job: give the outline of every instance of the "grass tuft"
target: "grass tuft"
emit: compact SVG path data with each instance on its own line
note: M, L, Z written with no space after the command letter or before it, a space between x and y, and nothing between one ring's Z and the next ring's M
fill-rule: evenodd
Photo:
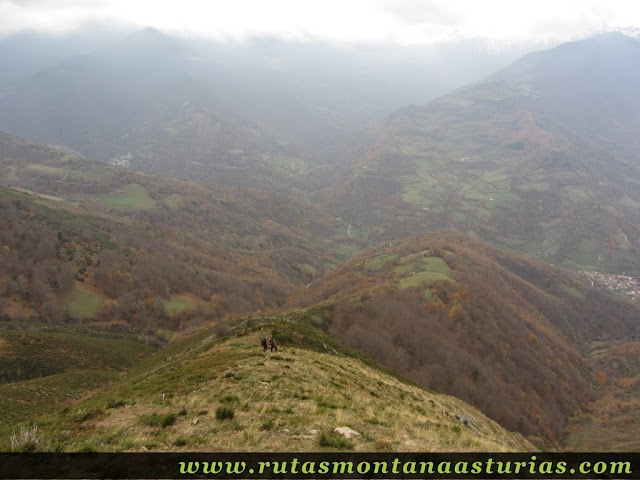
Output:
M165 428L174 424L177 419L177 415L173 413L162 415L156 414L158 413L154 413L150 415L144 415L141 420L145 424L149 426L156 427L160 427Z
M335 433L331 433L321 432L318 438L318 443L319 447L324 448L330 448L340 450L352 450L356 447L353 442L340 435Z
M273 419L272 419L264 421L261 425L260 428L261 431L271 431L274 429L275 425L275 423Z
M111 399L107 402L106 407L109 409L114 409L122 407L127 403L124 400L120 399Z
M216 409L216 418L220 420L225 420L229 419L229 420L234 418L234 411L231 407L221 406Z
M220 402L224 404L235 404L239 403L239 397L236 395L232 394L229 394L225 395L220 398Z
M30 427L21 425L19 434L12 434L10 438L11 452L32 452L37 450L40 442L40 439L37 434L38 427L34 425Z

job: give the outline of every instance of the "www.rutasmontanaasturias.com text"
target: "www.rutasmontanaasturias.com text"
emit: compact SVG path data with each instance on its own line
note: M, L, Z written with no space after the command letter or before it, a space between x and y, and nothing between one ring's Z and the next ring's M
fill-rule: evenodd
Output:
M223 474L231 476L253 475L257 478L269 478L280 475L300 475L300 479L308 475L401 475L405 478L412 475L436 474L443 475L449 474L477 476L484 475L562 475L566 474L575 475L580 479L582 475L603 474L615 474L624 476L632 474L631 462L617 461L606 462L602 461L595 462L583 461L574 466L565 461L539 461L533 454L528 461L503 461L490 458L480 461L404 461L397 458L391 461L301 461L297 458L293 458L289 461L259 461L254 465L250 465L243 461L178 462L178 470L181 475L210 474L214 475Z

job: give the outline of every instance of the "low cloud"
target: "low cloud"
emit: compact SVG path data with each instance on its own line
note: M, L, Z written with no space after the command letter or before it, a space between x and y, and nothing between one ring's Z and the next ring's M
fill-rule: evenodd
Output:
M538 0L534 1L486 0L482 2L458 0L297 0L237 0L233 2L193 0L177 2L160 2L148 0L0 0L0 36L27 29L51 32L66 32L90 23L116 24L135 27L153 26L165 32L220 38L243 39L251 37L274 37L287 39L357 43L432 43L449 39L468 39L479 38L516 41L565 40L588 35L594 32L640 24L640 3L621 0L600 1Z
M445 3L432 0L427 1L421 0L401 0L399 1L386 1L383 5L383 9L399 22L405 24L436 24L446 26L455 26L465 22L465 13L450 7L451 3Z

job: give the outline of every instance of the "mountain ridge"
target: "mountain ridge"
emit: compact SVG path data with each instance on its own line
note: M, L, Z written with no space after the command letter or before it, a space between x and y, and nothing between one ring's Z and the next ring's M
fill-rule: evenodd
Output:
M595 366L590 359L596 344L604 349L633 342L640 334L640 311L630 303L614 299L582 277L508 252L459 234L440 232L383 244L359 254L342 266L326 275L322 281L291 299L289 306L323 305L332 312L330 330L338 339L370 356L379 362L435 390L454 395L479 407L485 414L511 429L521 431L543 443L561 444L566 434L565 428L571 416L604 393L596 387Z
M427 391L379 367L359 354L347 349L312 326L305 314L292 314L270 319L247 319L253 326L239 325L230 333L208 329L178 340L160 350L101 392L59 413L39 418L36 439L17 448L36 448L40 451L62 450L85 451L300 451L476 451L511 451L534 450L533 446L518 434L508 432L473 408L454 398ZM275 333L279 346L277 352L262 352L259 338L271 332ZM349 440L334 433L334 428L347 424L360 435Z

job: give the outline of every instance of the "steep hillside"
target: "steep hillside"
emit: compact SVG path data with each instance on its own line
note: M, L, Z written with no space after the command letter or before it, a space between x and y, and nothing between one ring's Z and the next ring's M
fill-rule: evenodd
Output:
M369 451L524 451L534 449L522 436L508 432L470 406L454 398L427 391L382 369L360 355L346 349L296 315L282 317L278 320L253 319L254 326L221 338L212 330L203 331L173 343L143 362L124 378L90 399L78 403L60 413L36 419L22 427L24 442L16 441L15 450L112 451L248 451L309 451L346 450ZM279 351L263 353L259 339L274 332L279 342ZM359 433L358 437L347 439L332 432L339 426L347 426ZM0 434L0 448L9 450L6 428Z
M139 362L151 353L152 348L144 344L139 337L129 334L118 334L84 328L37 323L0 321L0 424L6 427L27 421L39 415L50 412L53 408L66 406L92 393L106 384L119 378L123 372Z
M290 304L300 306L320 303L332 312L331 332L339 339L389 367L433 389L454 395L473 404L506 427L546 442L562 443L568 419L599 395L597 369L590 356L594 348L604 349L638 339L640 334L640 311L631 304L615 298L583 278L544 264L523 258L461 235L440 233L381 245L356 257L328 275L318 285L300 293ZM620 376L610 372L610 380Z
M597 342L592 344L589 354L598 383L600 393L595 401L587 405L582 414L576 414L569 423L566 449L576 451L580 450L599 451L613 450L624 451L640 451L640 439L637 434L640 429L640 342L635 341L610 346Z
M292 292L316 279L356 246L342 237L347 233L342 223L323 214L311 203L276 193L244 188L209 189L177 180L145 174L92 162L72 154L36 145L6 134L0 134L0 169L2 177L0 192L0 253L2 276L0 283L0 313L12 318L40 317L47 321L59 322L71 318L87 319L117 328L149 329L186 327L191 321L216 320L230 313L247 313L279 307Z
M442 228L457 229L520 252L574 268L640 274L640 181L639 146L635 134L640 126L640 42L620 34L611 34L560 46L553 49L528 55L485 81L464 88L421 107L408 107L395 113L377 133L378 140L355 162L350 175L327 194L329 203L355 227L353 233L379 241Z

